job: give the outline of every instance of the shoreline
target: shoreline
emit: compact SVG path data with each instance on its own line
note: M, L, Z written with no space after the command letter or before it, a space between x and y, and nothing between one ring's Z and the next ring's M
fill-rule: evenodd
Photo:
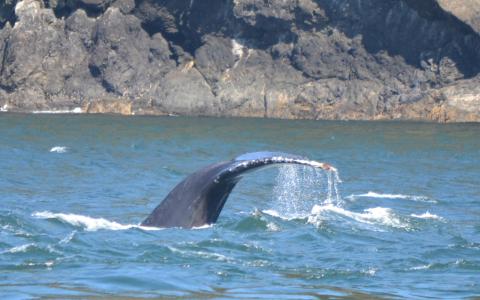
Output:
M352 123L388 123L393 124L397 123L402 124L415 124L448 125L475 125L480 124L480 121L457 121L441 122L424 119L391 119L383 118L361 119L325 119L293 118L262 117L260 116L224 116L194 115L170 114L124 114L112 112L104 112L100 113L96 112L92 113L84 112L77 112L63 110L59 111L39 111L35 112L19 111L0 111L0 116L5 115L16 116L36 116L69 117L76 117L99 116L122 118L128 119L129 118L175 118L198 119L216 119L220 120L224 119L239 120L249 120L247 119L258 120L289 121L296 122L329 122Z

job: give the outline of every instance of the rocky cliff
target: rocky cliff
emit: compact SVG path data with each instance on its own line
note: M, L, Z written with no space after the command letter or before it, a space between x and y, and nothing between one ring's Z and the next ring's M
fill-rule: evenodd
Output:
M128 114L165 114L323 119L417 119L443 122L480 121L480 0L175 0L4 0L0 7L0 110L26 112L53 110L98 113L106 112Z

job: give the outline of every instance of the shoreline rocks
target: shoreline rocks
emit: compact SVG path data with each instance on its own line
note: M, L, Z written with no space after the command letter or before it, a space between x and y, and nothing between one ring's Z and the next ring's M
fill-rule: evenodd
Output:
M346 0L290 0L286 1L230 0L197 1L193 0L87 0L73 1L51 0L12 0L0 5L0 86L0 111L26 112L43 111L79 111L89 113L259 117L297 119L365 120L422 120L438 122L480 122L480 12L474 9L480 6L480 0L469 0L464 3L473 9L441 0L426 0L421 3L409 0L390 1L370 0L354 2Z

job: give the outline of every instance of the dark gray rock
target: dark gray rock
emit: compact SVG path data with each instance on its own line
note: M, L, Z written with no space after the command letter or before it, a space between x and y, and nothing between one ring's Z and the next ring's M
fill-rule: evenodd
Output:
M112 5L113 7L117 7L123 14L128 14L132 12L135 8L135 0L116 0Z
M80 108L87 112L242 116L321 119L424 119L442 121L480 120L477 88L480 69L480 48L478 0L466 0L465 5L441 0L356 1L344 0L288 0L284 1L238 0L8 0L0 4L0 106L19 111Z

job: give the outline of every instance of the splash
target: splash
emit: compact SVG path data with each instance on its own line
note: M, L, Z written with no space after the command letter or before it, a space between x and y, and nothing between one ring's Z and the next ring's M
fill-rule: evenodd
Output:
M305 218L309 216L314 205L323 205L328 204L338 206L342 206L343 202L340 196L338 184L341 182L337 170L333 168L326 170L317 168L313 168L309 166L284 165L279 168L279 172L276 178L276 183L273 192L274 201L273 202L273 208L266 211L287 219L298 218Z
M382 231L384 227L396 228L410 230L410 225L397 216L390 208L380 207L367 208L359 212L351 211L346 208L340 194L339 184L342 182L335 168L327 168L325 169L313 168L308 165L304 166L292 165L284 165L279 168L279 172L277 176L273 194L274 195L273 208L264 210L263 213L286 220L299 219L304 219L309 223L319 227L324 223L330 221L338 221L343 222L369 225L369 229ZM378 194L369 193L368 196L383 196ZM388 195L396 198L404 195Z

